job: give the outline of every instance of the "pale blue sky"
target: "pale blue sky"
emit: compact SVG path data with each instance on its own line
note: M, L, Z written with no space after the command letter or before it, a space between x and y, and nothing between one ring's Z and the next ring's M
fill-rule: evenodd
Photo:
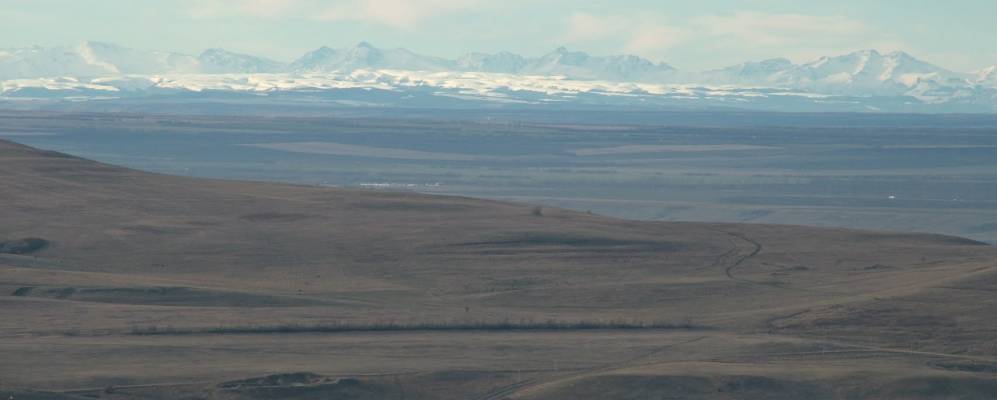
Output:
M941 66L966 71L997 64L997 0L836 0L832 1L772 0L587 0L77 0L0 0L0 48L33 45L64 45L90 40L109 41L136 48L169 50L194 54L208 47L221 47L287 61L319 46L346 47L364 39L382 47L404 47L427 54L454 57L468 51L511 51L527 55L540 55L562 45L596 54L632 53L690 70L720 67L745 61L784 56L799 61L861 49L903 50Z

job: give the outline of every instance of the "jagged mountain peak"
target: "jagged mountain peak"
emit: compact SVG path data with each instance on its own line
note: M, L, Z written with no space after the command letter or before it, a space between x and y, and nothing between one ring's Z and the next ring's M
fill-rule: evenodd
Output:
M957 73L921 60L903 51L882 52L871 48L822 58L798 65L785 58L774 58L744 63L721 69L701 73L679 72L668 64L654 62L636 55L594 55L562 46L537 57L525 57L511 52L483 53L472 52L453 60L419 54L403 48L383 49L364 41L340 49L323 46L308 52L290 64L218 48L210 48L195 56L171 52L139 50L109 42L89 41L62 47L29 47L0 50L0 80L45 78L84 82L88 79L110 79L119 84L123 79L141 83L144 78L157 79L153 75L252 73L322 74L380 70L440 72L482 72L480 79L491 79L486 73L499 73L539 77L550 76L580 81L606 81L663 84L718 84L757 88L773 88L825 95L862 96L905 96L932 100L973 92L979 88L997 88L997 66L972 73ZM324 79L340 79L334 74Z
M520 72L528 62L526 58L520 55L505 51L501 51L493 54L481 53L467 53L456 60L456 65L458 69L466 71L489 72L515 74Z
M367 42L359 42L355 46L344 49L335 49L324 46L306 54L291 64L288 69L293 72L343 72L361 69L390 69L413 70L427 70L434 71L455 69L455 62L436 57L420 55L406 49L400 48L387 50L381 49Z
M281 72L284 67L283 63L264 58L241 53L233 52L219 48L212 48L202 52L198 58L201 72L210 73L268 73Z
M782 71L770 81L776 81L786 86L835 94L860 92L870 95L899 95L926 81L943 81L958 85L964 83L964 75L956 73L916 58L905 52L896 51L883 54L875 49L857 51L839 56L822 57L818 60Z
M773 58L757 61L750 61L716 70L714 71L729 71L742 73L745 72L776 72L794 67L795 65L791 60L784 58Z
M824 56L812 62L803 65L813 68L818 68L830 65L851 65L861 68L887 62L892 63L903 63L908 66L915 66L926 69L937 70L943 69L916 58L908 53L901 51L893 51L884 54L874 49L865 49L837 56Z
M563 46L562 46L541 57L541 59L546 59L570 65L576 65L590 58L588 53L581 51L573 51Z
M95 49L114 50L125 50L129 48L116 44L108 42L100 41L85 41L78 44L77 47L82 47Z
M218 56L230 54L237 54L222 48L210 48L203 50L199 57L205 57Z
M674 72L674 68L664 63L656 64L646 59L633 55L594 56L582 51L574 51L562 46L536 59L532 59L524 67L525 72L534 75L560 75L572 78L583 79L596 79L616 81L635 81L652 82L665 80L670 73Z
M777 58L772 58L764 60L757 62L757 64L771 66L792 66L793 62L786 58L779 57Z
M978 71L974 75L974 79L976 83L989 86L997 87L997 65L991 66Z
M885 56L892 58L907 59L916 59L912 55L904 51L900 50L896 50L888 53Z

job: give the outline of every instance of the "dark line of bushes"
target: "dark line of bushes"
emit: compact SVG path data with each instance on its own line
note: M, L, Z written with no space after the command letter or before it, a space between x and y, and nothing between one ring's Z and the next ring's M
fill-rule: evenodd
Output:
M301 324L201 327L162 327L158 326L134 327L127 334L134 335L186 335L209 334L276 334L321 333L372 332L422 331L549 331L576 330L690 330L707 328L687 323L650 322L634 321L570 321L548 320L538 322L530 320L513 321L503 320L497 321L451 322L415 322L411 323L381 322L368 323L346 322L307 325Z

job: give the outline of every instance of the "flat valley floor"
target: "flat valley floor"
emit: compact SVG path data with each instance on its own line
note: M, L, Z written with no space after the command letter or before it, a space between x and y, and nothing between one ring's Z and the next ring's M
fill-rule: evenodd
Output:
M147 171L199 177L273 181L328 186L455 195L533 203L637 220L767 223L946 234L997 243L997 117L982 115L810 114L715 112L616 112L387 109L382 111L346 108L309 116L255 115L172 115L121 113L0 112L0 138Z

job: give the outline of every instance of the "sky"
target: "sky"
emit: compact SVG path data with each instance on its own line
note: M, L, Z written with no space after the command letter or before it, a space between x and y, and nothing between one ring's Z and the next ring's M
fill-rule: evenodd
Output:
M288 62L319 46L348 47L365 40L383 48L403 47L421 53L452 58L468 52L510 51L529 56L539 56L561 46L598 55L633 54L691 71L724 67L746 61L782 57L801 62L863 49L903 50L929 62L960 71L971 71L997 64L997 23L997 1L991 0L696 0L153 0L0 0L0 48L68 45L90 40L111 42L130 47L196 54L213 46Z

